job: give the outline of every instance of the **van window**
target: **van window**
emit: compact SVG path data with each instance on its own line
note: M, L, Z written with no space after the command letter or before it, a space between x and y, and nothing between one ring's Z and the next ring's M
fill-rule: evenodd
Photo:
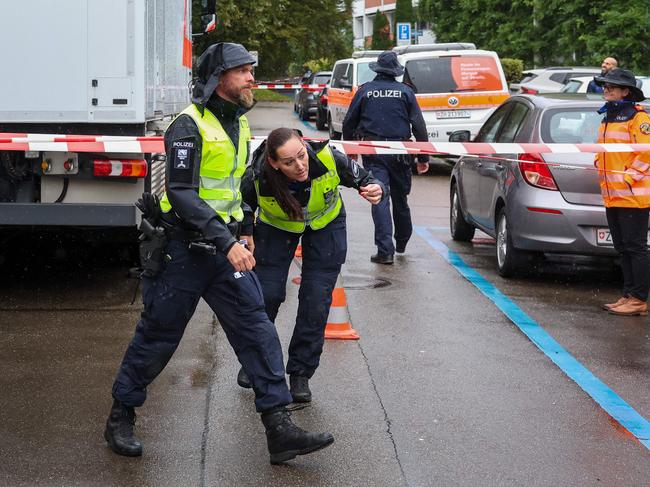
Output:
M346 63L342 63L335 66L332 77L331 86L333 88L342 88L344 83L350 83L353 81L348 78L348 69L350 64Z
M361 85L365 83L373 80L377 73L369 69L369 63L357 63L357 85Z
M496 91L503 90L503 86L495 57L475 55L477 56L446 56L434 58L416 59L407 61L405 67L404 82L411 85L416 93L440 93L486 91Z

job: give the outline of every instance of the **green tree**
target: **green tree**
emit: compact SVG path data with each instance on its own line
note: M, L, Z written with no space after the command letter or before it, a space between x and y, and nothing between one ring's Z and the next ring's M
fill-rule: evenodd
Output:
M416 18L414 9L412 4L412 0L396 0L395 15L395 22L404 22L413 23Z
M211 33L194 39L194 55L198 55L210 44L224 41L241 43L250 50L258 50L260 63L256 71L256 78L263 79L287 75L290 64L301 66L310 60L325 59L336 59L347 56L352 52L351 0L258 0L254 1L220 0L217 3L217 28ZM194 0L195 33L199 31L200 0Z
M641 73L650 71L650 57L646 53L650 40L650 11L647 0L628 0L623 8L617 3L596 3L591 0L478 0L421 0L418 6L418 17L420 21L433 23L436 36L442 42L459 41L474 42L477 47L497 51L501 57L521 58L528 67L538 67L556 64L571 65L599 65L605 56L616 55L623 65Z
M390 27L388 19L384 13L377 10L373 22L373 32L371 49L378 50L386 50L392 47L393 43L390 37Z

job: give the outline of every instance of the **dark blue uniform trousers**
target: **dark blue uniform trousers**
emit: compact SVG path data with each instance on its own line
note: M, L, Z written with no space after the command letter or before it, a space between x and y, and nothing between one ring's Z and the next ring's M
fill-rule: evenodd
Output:
M384 198L376 205L372 205L371 211L375 229L375 243L380 254L391 255L396 251L393 242L393 222L395 227L394 237L396 242L402 242L406 245L412 234L412 224L410 211L407 200L411 187L412 176L410 164L404 162L406 156L384 155L379 156L369 155L363 155L363 164L366 169L372 171L373 175L383 183L389 193L389 198ZM392 220L390 207L392 201Z
M144 309L136 328L135 334L127 349L113 386L113 397L128 406L141 406L146 398L146 388L164 368L176 349L201 297L205 300L214 312L239 360L251 379L256 398L255 402L258 412L289 404L292 400L286 384L281 346L275 327L266 315L260 284L253 272L236 273L224 255L219 253L215 256L190 252L187 248L187 243L172 240L165 251L171 258L160 275L153 279L143 278L143 295Z
M256 224L254 237L255 243L256 272L262 286L268 316L274 323L280 306L286 298L286 287L289 268L299 241L302 235L302 268L298 310L294 329L289 348L289 356L286 369L288 374L311 378L318 367L324 341L324 332L332 299L332 294L336 281L346 257L347 243L345 216L341 214L324 228L315 231L308 227L303 234L287 232L260 222Z

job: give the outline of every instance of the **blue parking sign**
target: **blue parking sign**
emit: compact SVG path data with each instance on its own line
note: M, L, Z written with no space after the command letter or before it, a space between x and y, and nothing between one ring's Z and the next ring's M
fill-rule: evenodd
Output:
M409 44L411 40L411 23L397 23L397 37L398 43L405 43Z

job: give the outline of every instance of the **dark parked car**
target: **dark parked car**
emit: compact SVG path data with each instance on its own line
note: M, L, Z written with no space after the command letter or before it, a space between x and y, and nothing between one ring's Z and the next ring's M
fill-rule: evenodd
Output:
M511 153L507 154L482 154L476 157L461 156L453 169L450 184L450 227L453 240L470 241L477 227L496 239L496 256L498 272L505 277L516 273L529 265L533 257L549 253L615 256L600 192L597 172L594 168L594 153ZM486 120L473 142L500 143L592 143L596 141L598 129L602 116L597 113L604 101L589 99L582 95L552 95L548 96L516 95L505 102ZM469 131L458 131L451 134L450 141L469 141Z
M328 88L327 86L318 94L317 101L316 126L319 130L325 130L327 127L327 119L328 113L327 109L328 105Z
M297 91L294 101L294 109L298 114L301 120L309 120L310 116L317 114L317 103L318 95L323 88L304 88ZM308 84L323 85L329 83L331 76L331 71L320 71L310 76L304 84Z

